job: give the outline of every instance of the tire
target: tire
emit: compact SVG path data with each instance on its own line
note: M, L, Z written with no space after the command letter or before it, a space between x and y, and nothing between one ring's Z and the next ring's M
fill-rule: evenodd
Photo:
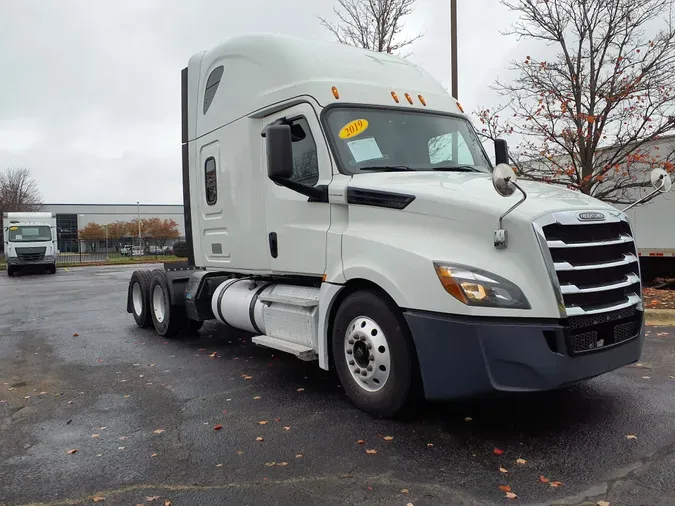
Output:
M153 270L151 276L150 282L149 299L150 314L154 327L158 334L164 337L174 337L179 334L184 330L187 323L187 319L185 313L180 311L181 308L171 305L171 300L168 281L164 272L160 270Z
M398 308L373 291L359 290L347 296L339 306L334 321L332 335L332 348L333 358L340 381L351 402L360 409L376 416L387 418L399 414L414 399L415 363L416 357L406 324Z
M49 267L49 273L52 274L56 274L57 268L56 269L56 264L51 264Z
M15 270L13 266L11 265L7 265L7 271L8 277L14 277L15 275Z
M133 271L129 285L129 292L128 296L131 301L131 307L133 315L137 325L141 328L148 328L152 323L150 315L150 282L151 274L149 270Z

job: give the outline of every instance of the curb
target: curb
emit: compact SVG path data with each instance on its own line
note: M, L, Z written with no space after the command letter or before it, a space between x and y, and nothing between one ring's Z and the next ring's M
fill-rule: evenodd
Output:
M659 326L675 326L675 309L646 309L645 314L645 321L646 325Z

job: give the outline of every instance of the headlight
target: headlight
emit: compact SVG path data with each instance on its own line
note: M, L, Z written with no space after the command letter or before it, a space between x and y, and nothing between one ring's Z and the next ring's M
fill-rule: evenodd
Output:
M15 257L16 255L16 253L13 246L9 245L11 246L8 246L8 256L11 257Z
M434 266L439 279L446 291L462 303L473 306L494 307L521 309L531 309L529 302L519 287L507 280L492 273L468 266L434 262Z

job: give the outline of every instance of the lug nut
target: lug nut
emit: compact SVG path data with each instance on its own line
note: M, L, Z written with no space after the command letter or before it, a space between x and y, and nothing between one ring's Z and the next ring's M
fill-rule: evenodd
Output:
M371 343L369 343L368 342L367 347L369 350L373 348L371 347L373 347Z
M367 371L372 372L373 369L371 365L368 365L367 370Z
M366 370L362 370L361 373L361 375L365 377L366 375L367 377L367 372Z
M361 370L359 367L356 367L354 370L355 373L358 374L362 371Z
M372 355L369 356L369 361L374 361L374 356Z
M353 345L355 341L353 340L355 339L349 339L348 342L348 344Z
M349 363L350 366L354 366L355 365L355 361L354 360L350 360Z
M350 349L345 352L349 355L352 355L353 351Z
M361 337L360 335L360 340L365 342L366 341L366 337L362 335Z

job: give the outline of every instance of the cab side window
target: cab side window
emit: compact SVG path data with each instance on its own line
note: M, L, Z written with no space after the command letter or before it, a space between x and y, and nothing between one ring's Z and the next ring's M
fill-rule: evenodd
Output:
M292 151L293 157L293 171L292 180L306 185L314 186L318 181L319 173L317 147L309 125L305 117L292 118L288 123L291 128Z
M209 157L205 162L205 191L206 201L209 206L215 205L217 201L217 179L216 162L214 157Z

